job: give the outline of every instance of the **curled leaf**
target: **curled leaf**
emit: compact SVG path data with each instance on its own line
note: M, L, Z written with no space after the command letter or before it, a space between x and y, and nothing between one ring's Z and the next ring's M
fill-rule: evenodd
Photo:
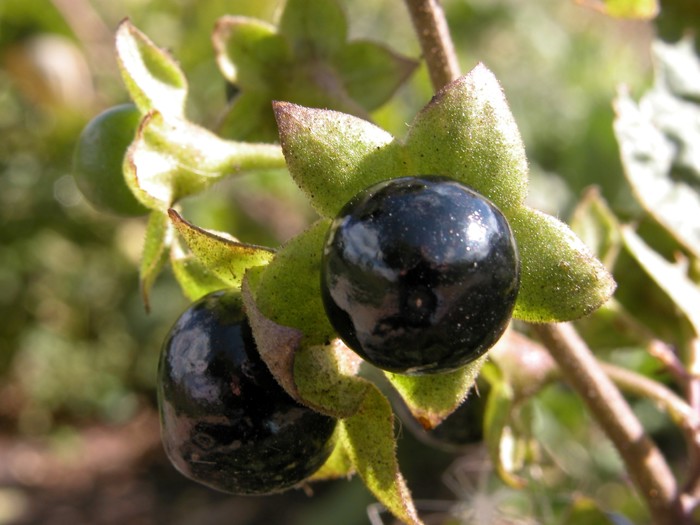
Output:
M170 209L168 214L177 231L186 243L194 255L201 261L205 268L231 288L240 288L246 271L251 267L267 265L274 257L274 253L271 249L259 246L242 243L198 227L186 221L175 210Z
M116 48L118 62L124 82L132 99L143 114L156 109L161 113L178 117L182 117L187 96L187 80L179 66L169 54L155 45L148 37L134 26L128 18L120 23L116 33Z

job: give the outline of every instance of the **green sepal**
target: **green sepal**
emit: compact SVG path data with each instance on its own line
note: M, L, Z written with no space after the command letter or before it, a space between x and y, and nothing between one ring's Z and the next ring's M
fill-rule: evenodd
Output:
M322 248L325 237L330 224L330 220L319 220L308 229L280 248L273 259L260 275L255 295L256 302L262 313L277 324L294 328L304 333L305 345L325 344L335 338L335 332L327 318L321 297L321 279L320 275Z
M418 113L410 127L405 142L410 160L412 174L431 174L448 176L465 184L491 200L506 214L521 205L527 193L528 170L524 147L521 137L500 85L492 72L480 64L467 75L459 78L446 86Z
M273 106L280 134L280 140L290 174L305 193L313 206L322 216L334 217L346 201L371 184L407 173L400 146L389 133L363 119L335 111L309 108L286 102L275 102Z
M150 291L156 279L160 273L168 257L169 249L173 239L174 231L167 214L159 211L152 211L149 216L147 225L139 271L140 277L140 286L141 294L146 310L150 311Z
M517 243L521 262L521 284L513 315L514 318L536 323L555 322L573 320L585 316L603 304L614 292L616 285L612 277L600 261L594 257L584 243L565 224L553 217L533 209L523 206L508 217Z
M355 470L347 449L346 442L342 439L338 438L332 454L320 469L313 474L307 481L311 482L344 478L348 478L354 474ZM341 434L339 428L336 433Z
M467 396L474 384L481 368L488 356L484 355L461 369L449 373L418 376L411 376L384 372L387 378L400 395L414 418L426 429L434 428L460 406Z
M255 299L255 293L258 285L262 267L254 267L246 272L241 289L244 308L251 327L259 354L278 383L290 396L299 402L314 408L312 404L308 403L299 393L294 376L295 372L294 368L295 355L299 348L303 337L303 332L294 328L278 324L268 318L259 309Z
M330 345L305 346L298 349L294 359L294 380L301 399L312 408L331 416L339 418L349 418L357 412L371 384L357 375L361 361L358 356L338 340L334 340Z
M422 525L404 478L401 474L396 456L396 444L394 436L394 415L390 404L375 385L371 383L356 414L340 422L341 437L345 442L349 456L357 472L367 487L388 510L403 523L411 525Z
M191 301L195 301L212 292L228 288L227 283L211 272L194 254L184 251L176 241L171 249L170 264L174 275L184 295Z
M175 228L196 258L200 261L204 268L229 288L236 288L240 289L246 270L253 267L267 265L274 257L274 251L268 248L239 242L226 235L205 230L194 225L183 219L175 210L171 209L168 214Z
M163 114L152 111L145 116L133 141L124 158L124 172L127 183L138 199L147 207L165 211L181 198L198 193L225 177L249 170L280 168L284 166L284 159L278 146L267 144L254 144L223 140L210 131L185 120L176 119L166 120Z
M155 109L162 114L179 118L183 116L188 90L186 77L174 59L165 51L158 47L127 18L120 23L116 32L116 45L117 59L124 83L132 99L143 114Z

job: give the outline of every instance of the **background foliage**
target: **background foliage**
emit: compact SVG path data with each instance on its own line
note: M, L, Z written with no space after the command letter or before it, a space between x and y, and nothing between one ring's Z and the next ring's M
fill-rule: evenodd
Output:
M30 443L65 458L68 465L86 449L85 428L124 428L153 411L155 368L163 334L187 303L170 274L164 274L153 287L150 314L145 316L138 289L137 271L145 220L109 217L93 210L78 193L69 172L73 145L82 127L98 110L127 100L113 54L113 33L119 21L128 15L136 25L178 59L190 82L189 118L214 128L226 107L226 86L216 67L210 36L215 21L224 14L242 14L272 21L278 1L167 0L118 2L90 1L6 0L0 4L0 143L0 353L0 427L9 443ZM636 101L652 84L650 44L653 32L649 23L615 20L572 3L550 0L523 3L512 0L444 0L463 72L483 61L501 81L523 136L531 169L530 204L567 220L587 187L596 184L616 215L628 219L644 218L623 175L613 124L613 101L619 84L624 83ZM453 463L454 456L426 449L405 434L399 449L404 471L416 498L460 500L485 495L539 519L560 515L573 491L640 520L645 515L641 505L620 480L621 466L612 450L587 446L604 441L572 393L553 385L530 406L535 434L551 454L542 487L525 495L505 488L479 464ZM275 245L300 231L315 217L289 179L273 172L254 177L246 176L184 203L187 218L202 227L235 232L242 240ZM409 57L420 55L404 5L398 1L344 0L352 38L378 39ZM279 498L295 508L297 523L323 523L329 511L339 523L338 504L347 508L347 523L366 523L365 507L370 500L355 481L328 484L314 500L298 494ZM372 114L378 125L398 136L433 93L423 66L395 97ZM0 523L23 519L37 484L30 464L24 463L0 478ZM651 374L655 366L634 340L617 338L581 325L587 337L614 360ZM642 297L642 317L660 319L659 330L672 334L682 322L665 295L651 292ZM673 451L681 438L669 421L645 401L634 407L666 451ZM676 245L650 221L642 222L656 248L670 254ZM265 523L259 505L237 501L242 523ZM632 279L624 291L632 303L640 299ZM209 504L192 508L216 510L210 495L191 496ZM643 284L643 274L631 259L626 264ZM137 465L159 465L157 457L133 461ZM675 28L672 18L664 26L671 35Z

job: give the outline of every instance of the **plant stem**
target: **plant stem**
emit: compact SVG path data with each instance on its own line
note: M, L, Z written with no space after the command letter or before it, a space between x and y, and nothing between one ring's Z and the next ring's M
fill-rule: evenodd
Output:
M460 76L460 69L452 40L449 33L449 28L441 5L439 0L405 0L408 9L427 65L434 90L437 91Z
M534 329L561 369L564 377L582 398L602 429L612 441L622 458L633 482L647 503L654 522L659 525L680 525L688 522L680 502L676 481L662 454L645 433L644 429L619 391L605 373L588 347L570 324L544 324L534 325Z
M667 387L660 383L633 371L608 363L599 362L599 365L612 381L621 389L634 395L654 401L658 405L670 416L674 423L681 427L696 447L700 441L700 414L697 414L687 402Z

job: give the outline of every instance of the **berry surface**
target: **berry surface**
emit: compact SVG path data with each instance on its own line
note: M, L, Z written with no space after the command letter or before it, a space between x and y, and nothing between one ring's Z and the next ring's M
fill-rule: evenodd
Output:
M179 318L166 338L160 359L158 395L163 446L172 463L185 476L216 489L235 494L267 494L282 491L300 483L321 467L333 450L336 420L313 411L292 399L278 384L258 354L250 327L242 310L239 293L222 290L206 296L195 303Z
M321 285L323 302L328 318L342 340L368 362L384 370L407 374L441 373L457 369L483 355L501 336L511 317L519 286L519 259L514 237L506 219L493 203L464 185L449 178L429 175L391 179L372 186L359 193L343 207L329 229L322 258Z

